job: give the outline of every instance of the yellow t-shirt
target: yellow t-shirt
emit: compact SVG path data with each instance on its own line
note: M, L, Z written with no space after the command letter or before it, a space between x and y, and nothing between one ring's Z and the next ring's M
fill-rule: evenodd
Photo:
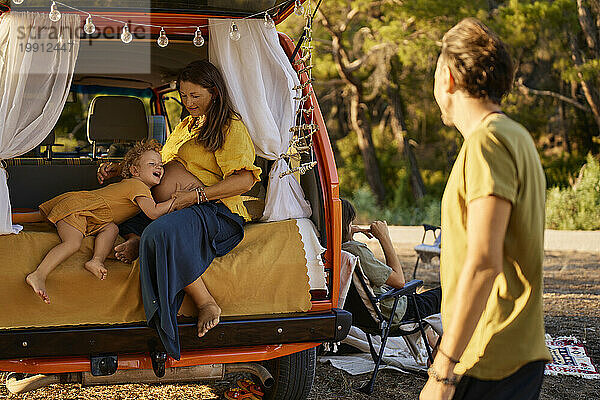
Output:
M194 134L188 128L189 116L181 121L167 139L161 152L163 164L175 160L181 163L186 169L200 180L205 186L212 186L237 171L242 170L247 170L253 173L255 181L260 180L261 169L254 165L255 155L255 149L249 134L243 122L239 120L232 120L223 145L219 150L212 152L195 141ZM247 221L252 220L244 204L241 195L220 199L232 212L241 216Z
M502 114L489 115L464 143L451 172L442 200L442 231L444 235L441 246L442 321L445 326L453 317L457 283L464 264L468 244L466 228L467 206L471 200L490 195L495 195L511 202L512 208L504 243L503 272L497 276L486 305L472 337L455 369L455 373L468 375L482 380L498 380L507 377L529 362L540 360L550 360L550 354L545 345L542 297L543 293L543 277L542 273L545 208L545 178L534 143L527 130L521 125Z

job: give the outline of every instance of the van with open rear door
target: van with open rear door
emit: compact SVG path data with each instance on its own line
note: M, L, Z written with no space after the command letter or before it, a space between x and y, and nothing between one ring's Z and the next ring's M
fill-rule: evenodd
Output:
M246 372L257 376L267 399L305 399L310 392L315 372L317 346L324 342L340 342L350 330L351 314L337 308L340 287L341 214L336 167L326 128L311 82L310 19L293 16L302 24L308 23L302 49L283 33L264 34L266 42L271 38L299 78L294 88L299 106L288 152L274 157L259 155L254 163L262 169L261 180L243 197L254 222L246 224L244 240L230 253L215 260L202 278L224 312L220 323L201 338L197 337L196 318L185 300L178 318L181 359L169 358L155 330L146 324L141 296L137 264L124 264L115 259L107 259L108 281L97 281L81 267L93 250L93 238L86 237L80 250L48 277L47 286L54 302L44 305L24 280L59 239L53 225L45 223L26 224L20 233L0 237L0 371L10 372L5 385L12 393L20 393L54 383L80 383L84 385L187 382L222 379L227 373ZM209 59L224 69L226 62L237 62L249 71L258 58L241 61L210 54L225 46L211 46L218 24L231 41L248 26L259 23L270 29L294 13L295 6L304 5L305 15L315 7L302 0L213 1L133 0L105 1L83 0L55 3L46 0L0 1L3 22L11 13L32 12L47 16L51 9L62 13L62 18L77 14L81 20L78 55L60 118L38 147L21 156L5 160L12 212L35 211L40 204L64 192L99 188L95 172L103 161L119 161L132 142L154 137L162 142L186 115L175 83L178 71L194 60ZM265 222L263 216L269 180L289 175L298 181L312 212L306 217ZM43 48L25 44L22 51L69 51L69 43L58 37L56 45ZM283 157L290 165L285 173L269 178L273 165ZM122 40L124 20L133 40Z

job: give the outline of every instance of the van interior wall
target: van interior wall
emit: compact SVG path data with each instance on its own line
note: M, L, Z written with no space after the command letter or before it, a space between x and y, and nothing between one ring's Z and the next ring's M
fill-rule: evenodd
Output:
M82 40L73 80L73 84L99 84L107 86L143 88L162 86L176 79L179 71L190 62L201 59L208 59L207 44L199 48L194 46L189 39L185 40L178 40L174 38L170 40L169 45L164 48L157 47L156 41L151 39L135 40L128 44L125 44L119 40Z

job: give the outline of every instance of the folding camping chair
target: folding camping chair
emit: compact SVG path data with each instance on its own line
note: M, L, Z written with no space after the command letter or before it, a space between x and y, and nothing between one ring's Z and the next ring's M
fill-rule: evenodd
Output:
M429 361L433 362L432 352L426 336L425 329L429 324L421 318L416 306L417 320L403 321L401 327L396 327L392 330L392 321L401 296L407 296L408 301L415 301L414 297L417 289L423 285L423 281L415 280L406 283L402 289L392 289L378 296L373 293L369 281L358 262L355 268L344 306L345 310L350 311L353 315L353 324L365 332L369 345L371 355L375 363L373 373L369 382L358 390L369 395L373 392L376 377L383 357L388 336L398 337L411 335L420 332L426 348ZM393 297L394 301L390 315L387 319L382 313L379 304L382 300ZM379 353L376 352L370 335L381 336L381 344ZM413 326L406 329L402 327L410 325Z
M413 248L417 253L417 259L414 267L413 274L413 279L417 278L416 277L416 272L419 265L420 260L427 264L430 264L432 259L436 257L440 258L441 250L441 228L437 226L427 225L429 224L423 224L424 232L421 243ZM425 242L427 234L430 230L433 235L434 240L432 244L426 244Z

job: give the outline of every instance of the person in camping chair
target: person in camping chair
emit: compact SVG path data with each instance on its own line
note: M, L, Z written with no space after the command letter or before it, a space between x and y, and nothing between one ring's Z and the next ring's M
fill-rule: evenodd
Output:
M341 199L342 205L342 249L358 257L363 271L370 282L375 295L379 295L387 291L383 285L387 285L398 289L404 287L405 281L401 263L393 247L386 221L373 221L367 229L352 225L356 217L356 212L352 204L347 199ZM440 313L441 297L441 288L438 287L415 295L415 302L408 302L406 295L400 298L392 323L398 324L402 321L416 319L417 306L421 318ZM353 234L362 233L371 238L376 238L379 242L384 254L386 262L385 264L377 259L366 244L353 240ZM394 298L387 298L380 303L381 311L388 319L393 306ZM435 346L435 339L429 337L430 344Z

